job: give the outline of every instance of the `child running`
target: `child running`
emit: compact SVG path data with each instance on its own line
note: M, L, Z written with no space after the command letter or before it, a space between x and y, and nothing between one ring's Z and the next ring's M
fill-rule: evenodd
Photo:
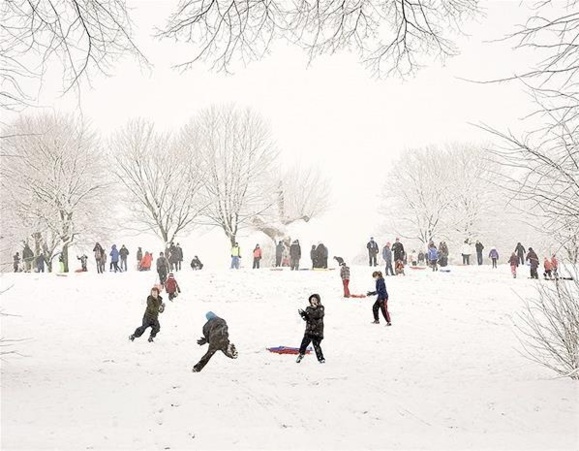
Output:
M165 305L162 301L162 298L159 294L159 288L155 286L151 289L151 293L147 298L147 306L143 318L141 326L137 328L133 334L128 337L132 341L143 334L148 327L151 327L151 332L148 341L153 342L155 337L160 330L160 324L158 320L158 315L164 311Z
M169 300L171 301L178 296L181 292L181 290L178 283L175 278L173 272L169 273L167 279L165 283L165 290L168 294Z

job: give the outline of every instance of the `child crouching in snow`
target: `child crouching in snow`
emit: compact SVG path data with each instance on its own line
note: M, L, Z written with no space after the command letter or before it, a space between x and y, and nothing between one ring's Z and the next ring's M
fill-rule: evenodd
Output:
M379 310L381 310L384 317L387 323L387 326L391 326L391 319L388 310L387 306L388 298L388 294L386 288L385 281L380 271L375 271L372 275L376 282L376 290L372 292L367 293L368 296L377 295L377 299L373 306L373 313L374 319L373 324L379 324Z
M158 315L164 311L165 305L162 301L162 298L159 294L159 288L155 286L151 289L151 293L147 299L147 306L143 318L142 323L129 338L132 341L143 334L148 327L151 327L151 332L148 341L152 343L156 335L160 330L160 324L158 320Z
M296 362L300 363L304 356L308 345L312 342L318 361L321 363L325 363L325 361L320 344L323 339L324 321L323 320L325 312L324 307L321 303L321 297L317 294L312 294L309 298L310 307L309 305L305 311L300 309L298 311L303 320L306 321L306 329L300 346L299 353Z
M181 292L180 288L175 278L173 273L169 273L168 277L165 283L165 290L168 294L170 302L174 300L173 299L177 297L178 293L180 294Z

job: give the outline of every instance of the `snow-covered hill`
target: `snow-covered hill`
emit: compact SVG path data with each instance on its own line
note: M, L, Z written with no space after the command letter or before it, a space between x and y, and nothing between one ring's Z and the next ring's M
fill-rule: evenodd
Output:
M342 299L338 272L253 270L182 272L176 276L184 291L160 316L161 330L154 344L146 341L147 334L131 343L127 338L141 322L146 296L155 281L155 273L72 274L65 278L50 274L8 274L1 277L2 288L13 287L0 296L2 309L13 316L2 317L2 337L23 340L10 347L24 356L7 355L2 362L1 449L394 449L479 450L530 449L579 450L579 386L570 379L553 379L553 374L521 357L512 319L523 305L518 295L532 294L535 281L511 278L507 267L457 268L447 274L408 270L407 277L387 278L393 327L371 324L373 299ZM299 346L305 326L296 309L306 307L308 294L319 292L326 309L326 335L322 345L327 363L321 366L312 355L296 365L295 356L271 354L264 348L278 345ZM217 353L201 373L190 372L205 350L196 344L208 309L225 318L240 355L236 361ZM370 267L353 267L351 287L355 294L374 288Z

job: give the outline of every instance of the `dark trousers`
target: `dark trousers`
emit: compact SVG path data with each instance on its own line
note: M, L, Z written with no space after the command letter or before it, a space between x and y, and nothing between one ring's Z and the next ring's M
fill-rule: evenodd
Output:
M212 346L210 343L208 351L204 354L200 360L194 367L195 371L198 372L202 370L217 351L221 351L228 357L232 359L236 358L227 351L229 342L226 346Z
M377 258L375 253L370 252L369 255L369 266L377 266Z
M157 318L152 318L145 316L143 318L142 325L136 329L133 335L136 337L140 337L145 331L148 327L152 328L150 336L154 338L160 330L160 324Z
M124 258L121 257L121 264L120 266L121 270L125 271L126 273L127 269L127 259L126 257Z
M482 252L477 252L477 261L478 265L482 265L483 263L483 257Z
M393 269L392 262L387 260L385 270L385 275L388 276L390 272L390 275L394 275L394 271Z
M381 311L387 323L391 322L390 316L387 307L387 300L383 300L377 299L373 306L373 313L374 319L375 321L379 321L379 311Z
M111 268L110 267L111 272L114 268L114 272L122 272L118 265L118 262L116 261L112 261L110 264Z
M531 267L530 272L531 277L532 279L536 279L540 278L538 276L537 268L535 268Z
M254 258L253 263L253 269L259 269L260 267L260 258Z
M291 270L298 270L299 268L299 258L291 258L290 260L290 264Z
M497 258L492 258L492 268L497 268Z
M519 265L523 266L525 263L525 261L524 254L518 254L519 264Z
M276 255L275 267L279 267L281 266L282 256L280 255Z
M158 271L158 273L161 286L162 285L164 285L166 281L167 276L167 272L165 270L162 270Z
M306 333L304 336L300 346L299 352L301 355L305 355L308 345L312 342L314 349L318 361L324 360L323 352L320 345L323 338L318 336L314 336Z
M470 263L470 255L468 254L462 254L463 261L463 265L469 265Z
M431 266L433 271L438 271L438 260L430 260L430 266Z

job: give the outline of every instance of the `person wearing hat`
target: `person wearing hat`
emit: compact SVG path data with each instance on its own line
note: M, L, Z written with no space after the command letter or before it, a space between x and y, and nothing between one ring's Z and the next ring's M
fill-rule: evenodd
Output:
M343 261L339 263L341 267L340 271L340 275L343 283L343 287L344 293L343 297L348 298L350 297L349 285L350 279L350 269L344 261Z
M373 237L371 237L369 242L367 244L367 248L369 256L369 266L377 266L377 256L379 252L379 247L377 243L375 242Z
M225 320L219 317L211 311L206 313L207 320L202 330L203 336L196 343L201 346L208 344L209 346L207 351L196 365L193 366L192 372L199 372L204 368L211 358L217 351L221 351L228 357L232 359L237 359L238 355L235 345L229 341L228 326Z
M134 341L134 339L140 337L148 327L151 327L151 332L148 341L153 342L160 329L160 324L157 316L164 311L165 305L162 298L159 293L159 288L155 285L151 290L150 294L147 298L147 306L142 321L142 325L135 330L133 334L129 336L130 341Z
M320 344L323 339L324 323L323 319L325 314L324 307L321 303L321 298L319 294L312 294L309 298L310 305L305 310L299 309L298 311L303 320L306 321L306 329L299 349L299 353L296 362L300 363L306 352L307 346L312 342L317 359L321 363L325 363L325 361Z

